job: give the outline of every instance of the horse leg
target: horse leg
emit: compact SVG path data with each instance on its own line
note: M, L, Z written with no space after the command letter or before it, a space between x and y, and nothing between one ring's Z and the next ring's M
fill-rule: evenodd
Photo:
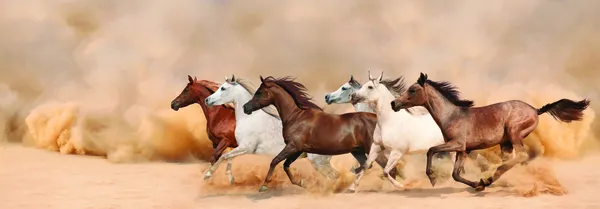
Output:
M390 171L395 168L395 167L400 159L401 159L403 155L404 154L400 152L395 150L390 153L387 165L386 166L384 169L384 174L388 179L396 188L400 189L404 188L404 185L403 185L394 179L395 176L390 175Z
M539 156L543 155L543 146L539 140L529 139L526 144L528 145L528 149L529 159L522 163L522 165L528 165L528 164Z
M379 154L376 159L375 162L381 166L381 168L385 168L387 164L388 160L388 158L382 153L383 154ZM396 166L394 166L389 172L388 174L395 178L397 177L397 176L401 178L405 178L403 170L398 170ZM386 174L385 175L385 171L381 177L382 178L384 178ZM397 162L396 165L398 164ZM401 158L400 160L402 160Z
M268 190L267 184L270 183L275 167L282 161L288 158L293 155L298 153L297 149L290 144L287 144L277 156L275 156L270 164L270 167L266 177L263 183L259 189L259 192L264 192Z
M361 170L356 176L355 180L348 190L348 192L355 192L359 182L366 170L378 156L382 149L382 147L381 146L376 144L372 144L370 148L370 152L368 156L367 161L363 164L361 165L362 169Z
M223 160L228 160L228 164L226 172L230 181L232 185L234 181L234 178L231 172L231 162L232 158L233 158L240 155L248 153L248 150L243 147L238 146L238 147L227 153L221 156L217 162L212 166L210 166L204 178L205 180L211 178L212 174L218 167L222 161Z
M221 140L218 144L214 149L214 152L212 156L210 161L209 161L211 164L212 165L219 159L224 151L230 144L227 139L221 139Z
M365 154L366 153L362 150L357 150L355 151L351 151L352 156L358 161L359 165L359 166L352 169L350 170L355 174L357 174L364 169L362 165L363 165L366 163L367 157Z
M462 152L456 152L456 158L452 174L453 179L458 182L465 184L474 188L478 185L477 182L470 181L466 179L461 176L461 171L464 171L464 164L465 160L468 156L468 154L464 151L460 151Z
M465 145L461 144L456 141L447 141L449 142L429 148L427 154L427 158L426 173L433 187L435 186L436 181L436 177L432 169L432 165L433 155L439 152L449 152L453 151L456 152L465 151Z
M299 182L294 179L291 173L289 168L292 163L299 157L302 152L295 152L297 153L293 153L285 160L283 168L292 184L302 187L303 187L303 182L302 180L300 181Z
M501 177L505 173L517 164L525 162L529 158L528 153L523 144L523 138L529 134L535 127L535 123L534 126L529 127L524 130L509 131L510 135L510 142L503 144L501 144L503 152L508 149L509 145L506 145L510 143L511 145L517 153L515 157L511 160L509 160L498 167L492 177L485 179L481 179L476 189L478 191L483 191L486 187L490 185Z
M328 178L329 179L336 179L339 177L339 173L332 167L330 161L332 157L330 156L324 155L308 154L307 157L311 163L314 168L322 175Z

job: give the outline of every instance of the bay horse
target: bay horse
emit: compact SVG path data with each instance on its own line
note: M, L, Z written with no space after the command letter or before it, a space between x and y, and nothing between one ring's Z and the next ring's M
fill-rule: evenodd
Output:
M220 158L222 154L228 147L235 148L238 146L236 141L234 132L236 123L235 119L234 110L230 104L212 107L207 107L205 103L205 99L219 88L219 84L211 81L203 80L198 81L196 77L193 78L188 75L188 83L182 91L171 103L171 108L175 111L193 104L199 104L203 111L206 122L206 130L208 137L212 142L214 151L209 161L212 165Z
M242 106L252 98L256 89L252 82L243 78L237 78L234 74L229 80L226 76L224 83L213 94L206 98L206 106L221 105L231 103L235 104L235 113L236 123L235 134L238 145L238 147L223 155L215 164L210 167L205 175L205 179L210 178L215 169L217 169L222 160L226 160L231 161L232 158L246 154L258 154L275 156L283 149L285 145L282 132L282 123L276 109L272 106L268 106L253 114L249 115L243 113ZM314 168L322 174L330 179L336 179L339 175L330 165L331 156L311 154L306 154ZM228 166L226 172L232 185L234 179L231 173L231 167Z
M274 78L270 76L266 78L260 76L261 84L251 100L243 105L244 113L250 114L270 105L274 105L282 121L283 128L282 133L286 145L283 149L272 161L267 175L264 182L258 192L263 192L268 190L267 184L270 182L275 168L281 161L285 160L283 168L292 183L299 186L303 186L302 181L296 181L289 170L290 165L304 152L325 155L337 155L350 153L360 162L364 161L366 157L365 151L370 149L376 118L376 114L361 112L348 113L339 115L326 113L318 106L312 102L306 91L305 86L290 77Z
M426 74L421 73L416 83L412 85L396 99L390 103L394 111L417 106L423 106L430 112L443 134L445 143L431 148L427 151L427 163L426 172L433 187L436 181L431 169L432 157L437 152L456 152L456 158L452 175L453 179L474 188L478 191L482 191L498 179L506 172L517 164L529 162L533 159L524 148L523 141L536 127L541 114L548 113L555 119L566 123L582 120L583 112L589 106L590 101L586 99L575 101L567 99L561 99L555 102L547 104L538 109L520 100L512 100L479 107L473 107L473 101L461 99L455 86L448 82L438 82L430 80ZM475 150L488 148L499 144L501 148L502 163L491 177L481 179L477 182L471 181L460 176L468 153ZM516 156L511 159L513 150L516 151Z

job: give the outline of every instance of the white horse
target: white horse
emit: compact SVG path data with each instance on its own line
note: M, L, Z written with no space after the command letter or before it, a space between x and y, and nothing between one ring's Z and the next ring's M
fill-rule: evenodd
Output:
M394 112L391 108L390 103L396 98L392 93L400 94L404 89L402 78L394 80L382 80L383 73L378 79L372 79L369 71L369 81L363 85L360 89L351 94L351 102L355 103L364 102L374 104L377 117L380 136L374 136L374 140L366 162L363 168L368 168L377 157L382 150L390 150L388 162L384 169L384 172L391 183L397 188L403 188L404 186L389 175L389 171L394 168L403 155L408 154L414 154L427 151L431 147L444 143L444 139L441 131L433 119L424 108L410 108L410 113L405 110ZM356 179L349 189L351 192L355 190L366 169L362 169L357 175Z
M231 170L231 159L237 156L245 154L260 154L274 156L278 154L285 146L282 131L282 123L278 115L277 111L273 106L269 106L262 109L264 111L258 111L250 115L244 113L242 106L252 98L256 88L250 81L240 78L236 78L234 74L231 79L225 78L226 82L224 82L216 92L206 98L206 105L211 106L232 103L235 105L235 112L236 122L235 135L238 147L221 156L215 164L209 167L204 179L208 179L223 160L228 160L228 166L226 172L232 185L234 180ZM307 156L316 170L331 179L337 178L338 174L330 165L331 156L312 154L308 153Z

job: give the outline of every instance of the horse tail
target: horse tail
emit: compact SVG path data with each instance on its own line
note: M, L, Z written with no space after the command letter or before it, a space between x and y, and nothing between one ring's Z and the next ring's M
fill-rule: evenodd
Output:
M589 106L590 102L588 99L586 99L579 101L575 101L567 99L562 99L552 103L550 103L545 105L539 109L537 109L537 114L540 115L547 112L553 117L557 120L564 122L578 121L582 119L583 115L583 111Z

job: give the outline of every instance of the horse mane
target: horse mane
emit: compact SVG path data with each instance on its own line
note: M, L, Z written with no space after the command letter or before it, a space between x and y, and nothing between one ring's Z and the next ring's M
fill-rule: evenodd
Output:
M394 79L385 79L379 82L382 84L396 97L398 97L405 91L405 87L403 75L398 78Z
M254 96L255 91L256 93L257 88L251 81L243 78L237 77L235 79L235 83L239 84L241 86L247 91L249 92L251 96ZM277 109L272 105L270 105L261 109L269 115L278 119L280 119ZM231 84L234 84L234 81L232 81L232 78L229 78L225 81Z
M467 100L461 99L459 95L460 93L457 89L457 87L450 83L445 81L437 82L431 80L427 80L424 82L430 85L439 92L446 98L455 105L461 107L470 107L474 106L474 102L471 100Z
M217 91L221 84L212 81L204 80L200 80L195 83L203 87L208 90L211 94L215 93ZM229 109L234 110L234 106L230 104L225 104L221 106Z
M306 93L307 89L303 84L296 82L294 78L288 76L281 78L276 78L269 76L263 79L266 82L272 82L276 84L285 90L291 96L298 107L302 109L311 108L318 110L323 111L323 109L317 105L312 102L312 98Z

